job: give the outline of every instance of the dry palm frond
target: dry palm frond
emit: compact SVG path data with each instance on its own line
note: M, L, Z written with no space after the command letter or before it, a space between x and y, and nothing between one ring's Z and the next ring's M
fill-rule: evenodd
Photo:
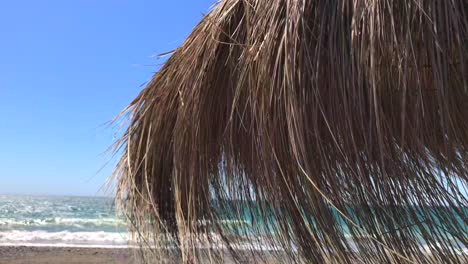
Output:
M219 261L226 250L236 260L261 260L261 253L252 246L258 243L269 245L291 261L322 263L326 261L337 263L422 263L433 262L454 263L468 261L462 251L467 244L468 112L468 0L226 0L217 4L169 59L127 110L132 117L128 129L117 145L125 150L115 173L118 184L118 200L129 219L136 239L148 247L150 261L176 255L186 262L205 260Z

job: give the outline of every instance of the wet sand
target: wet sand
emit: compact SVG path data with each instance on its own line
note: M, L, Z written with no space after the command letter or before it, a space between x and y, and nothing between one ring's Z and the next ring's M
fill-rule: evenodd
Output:
M109 263L119 264L142 263L139 259L135 257L135 249L121 248L85 248L49 247L12 246L0 246L0 264L86 264L105 264ZM257 263L278 263L278 259L270 254L266 250L263 261L257 260ZM225 257L221 263L235 263L231 257L225 251ZM169 260L164 263L178 263L181 261ZM248 256L245 256L245 263L250 263ZM209 258L205 263L210 263Z
M0 247L0 264L60 264L64 263L69 264L98 264L105 263L128 264L137 262L133 255L132 251L128 249L117 249L95 248L72 248L50 247L5 246Z

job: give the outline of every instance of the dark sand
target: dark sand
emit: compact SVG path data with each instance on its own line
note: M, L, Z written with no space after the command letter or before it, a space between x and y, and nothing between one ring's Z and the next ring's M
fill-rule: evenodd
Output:
M0 246L0 264L105 264L109 263L119 264L142 263L135 256L135 249L131 249L83 248L49 247L10 246ZM283 254L270 254L273 252L262 251L263 256L262 260L257 259L257 263L288 263ZM230 264L235 263L232 258L225 252L222 263ZM241 263L252 263L247 253ZM164 263L179 263L182 261L173 259L162 262ZM211 260L207 259L201 263L210 263ZM442 263L435 260L434 263ZM220 261L213 261L217 263Z
M134 263L136 262L131 250L127 249L112 249L90 248L71 248L49 247L35 247L18 246L14 247L0 247L0 264L49 264L76 264L80 263L93 264L111 263L122 264Z
M138 258L135 257L135 250L128 249L86 248L47 247L12 246L0 246L0 264L85 264L100 264L113 263L118 264L141 263ZM264 257L263 261L257 260L257 263L285 263L267 252L264 252ZM225 257L222 261L222 263L234 263L233 259L226 254ZM181 261L169 260L163 263L178 263ZM247 257L246 255L244 263L250 263L248 255ZM208 258L206 263L210 262Z

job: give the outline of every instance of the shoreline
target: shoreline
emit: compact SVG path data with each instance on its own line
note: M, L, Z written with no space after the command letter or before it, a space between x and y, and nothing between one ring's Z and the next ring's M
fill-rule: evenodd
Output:
M98 248L86 247L34 246L23 246L19 245L13 246L8 246L0 245L0 264L61 264L65 263L70 264L100 264L104 263L115 264L128 264L141 263L140 259L137 254L138 248ZM278 255L274 255L267 251L263 251L263 260L256 263L279 263ZM224 256L222 263L232 264L236 263L226 250L222 250L221 254ZM168 263L174 263L172 258Z
M21 264L25 263L36 264L57 264L61 263L74 264L94 264L107 263L124 264L137 263L132 248L103 248L81 247L37 246L8 246L0 245L0 264Z
M70 264L99 264L103 263L116 264L125 264L142 263L140 258L138 257L139 249L134 247L121 247L117 248L101 247L59 246L45 246L47 245L34 246L16 245L12 246L0 245L0 264L61 264L65 263ZM267 250L258 250L262 252L262 259L257 259L257 263L284 263L288 260L286 255L280 253ZM221 250L217 253L223 255L222 263L228 263L226 264L236 263L227 250ZM178 263L181 259L176 260L171 258L163 262L170 263ZM248 260L251 252L245 251L243 255ZM325 263L337 263L331 260L325 260ZM207 264L211 260L207 258L206 260ZM435 263L441 263L432 258ZM431 259L431 254L427 255Z
M43 243L45 244L37 243L1 243L0 248L5 247L16 247L49 248L80 248L103 249L128 249L130 250L139 248L137 247L139 246L121 245L110 245L88 244L78 244L56 243Z

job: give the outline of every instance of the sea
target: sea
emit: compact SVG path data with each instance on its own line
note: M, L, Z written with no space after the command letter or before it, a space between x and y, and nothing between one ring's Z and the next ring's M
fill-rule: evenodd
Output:
M40 246L73 247L114 248L125 248L130 246L127 226L123 217L117 217L113 198L107 197L47 196L7 195L0 195L0 246ZM239 224L237 220L230 220L229 214L226 214L226 220L222 220L228 230L231 225ZM261 243L257 248L270 249L269 245ZM460 253L468 254L467 246L462 246ZM244 223L254 223L246 214ZM468 215L468 207L462 210ZM265 232L269 232L268 227L264 227ZM454 240L459 245L464 243ZM459 217L460 224L464 221ZM422 247L428 247L422 243ZM346 228L343 220L343 227Z
M126 225L124 219L116 216L113 199L108 197L80 197L56 196L0 195L0 246L16 246L20 245L29 246L91 247L112 248L126 247L129 245Z

